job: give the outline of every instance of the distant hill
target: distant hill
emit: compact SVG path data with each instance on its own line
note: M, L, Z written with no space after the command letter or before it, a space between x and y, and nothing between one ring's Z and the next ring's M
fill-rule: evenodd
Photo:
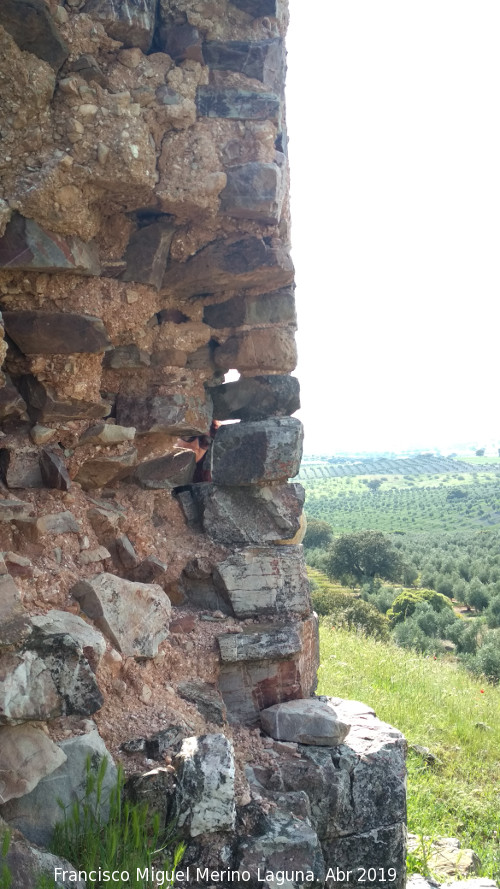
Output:
M352 477L363 475L394 475L415 476L425 474L435 474L463 472L471 473L471 463L452 458L433 455L418 455L413 457L403 458L379 458L360 461L308 464L301 467L297 480L308 480L326 478ZM494 464L488 464L488 471L494 469ZM474 466L479 468L479 462Z

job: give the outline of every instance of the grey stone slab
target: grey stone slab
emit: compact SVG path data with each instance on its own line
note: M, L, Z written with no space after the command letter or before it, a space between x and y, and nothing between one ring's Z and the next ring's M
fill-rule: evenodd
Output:
M103 25L109 36L121 42L127 47L138 47L145 52L150 48L154 33L156 12L156 0L120 0L119 4L112 0L87 0L82 10Z
M202 834L234 829L236 813L235 798L235 767L233 745L222 733L188 738L183 742L180 753L176 759L178 781L176 799L176 812L178 826L187 830L191 838Z
M227 182L226 186L220 194L220 213L238 219L250 219L271 225L277 225L280 219L283 195L281 169L274 163L248 162L244 164L234 165L226 169Z
M253 18L259 18L267 16L276 17L278 10L278 4L279 0L230 0L230 2L241 10L245 12Z
M282 627L264 632L230 633L221 635L217 637L222 661L231 663L238 662L260 661L268 659L272 660L289 657L301 651L301 638L295 627L291 625L286 627Z
M272 93L253 92L249 90L223 89L210 86L199 86L196 98L198 114L202 117L234 119L239 120L270 120L275 122L279 121L281 110L281 102L278 96Z
M243 836L238 843L237 860L240 872L249 871L250 877L245 884L253 889L257 889L263 885L273 885L278 873L283 874L284 885L289 889L309 889L313 886L318 887L324 884L325 866L321 848L317 835L310 823L280 809L275 809L262 814L257 822L253 836ZM273 875L272 880L266 881L264 875L269 872Z
M300 386L298 378L287 375L265 375L254 377L242 377L237 381L211 387L210 392L213 404L214 418L221 420L235 419L250 420L259 420L274 416L285 416L293 414L300 406Z
M56 27L53 20L49 9L44 0L2 0L0 7L0 23L13 38L21 50L35 55L45 61L57 72L69 55L69 48Z
M309 614L311 609L310 602L309 585L305 568L302 546L275 546L271 547L247 547L235 553L214 567L214 578L217 587L222 590L226 598L230 602L236 616L240 618L247 618L265 615L274 616L300 617Z
M303 437L303 427L298 419L289 417L224 425L218 430L212 449L211 462L213 483L220 485L252 485L286 480L297 475L302 455Z
M101 271L97 247L92 241L87 243L76 237L67 237L45 230L33 220L25 218L16 213L8 224L4 235L0 240L0 268L5 268L9 270L72 273L84 275L99 275ZM16 0L15 7L23 6L23 0ZM3 0L2 11L6 2L12 4L12 0ZM26 4L33 1L26 0Z
M70 312L8 311L3 313L6 331L25 355L44 354L103 353L110 345L108 334L101 319L94 316Z
M208 41L203 44L203 57L206 64L213 69L238 72L250 78L257 79L274 88L278 86L279 79L283 74L283 41L279 38L275 39L249 42L245 41Z
M239 294L226 301L204 307L203 314L203 321L215 329L240 327L244 325L274 324L285 325L296 327L296 318L294 292L294 287L287 287L273 292L257 295Z
M337 713L330 703L321 701L317 699L303 699L277 704L261 712L261 724L264 731L277 740L320 746L336 746L344 741L350 729L350 725L340 720Z
M126 264L126 270L121 274L121 279L125 281L132 281L151 285L159 290L166 267L171 243L175 229L174 225L163 222L158 222L138 229L132 234L124 256Z
M204 401L197 397L178 393L164 396L146 396L146 397L119 395L117 401L117 419L120 425L135 426L139 434L159 432L175 435L200 433L207 434L210 426L212 414L211 401Z

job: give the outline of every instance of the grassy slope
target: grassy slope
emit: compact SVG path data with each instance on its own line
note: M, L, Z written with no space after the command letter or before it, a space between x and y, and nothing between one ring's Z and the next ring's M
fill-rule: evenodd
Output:
M390 643L379 643L370 638L340 630L330 631L323 628L321 632L322 654L318 693L337 695L360 700L372 706L379 717L400 729L406 736L409 743L427 746L439 759L439 765L427 766L417 754L409 752L408 823L410 831L429 836L457 836L464 847L473 848L481 859L481 874L500 880L500 688L480 683L454 664L410 653ZM483 723L487 728L477 727L476 723Z

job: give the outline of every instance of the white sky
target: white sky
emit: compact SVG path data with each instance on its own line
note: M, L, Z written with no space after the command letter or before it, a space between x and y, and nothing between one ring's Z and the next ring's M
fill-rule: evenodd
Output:
M299 366L307 453L444 444L459 440L478 440L478 445L500 436L498 393L500 325L500 3L495 0L290 0L291 21L288 39L287 107L292 185L292 241L297 283Z

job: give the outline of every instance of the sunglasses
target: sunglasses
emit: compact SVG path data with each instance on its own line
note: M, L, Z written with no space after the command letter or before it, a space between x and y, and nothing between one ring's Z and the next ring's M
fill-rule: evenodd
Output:
M211 437L204 435L200 436L181 437L181 440L186 443L192 443L198 440L200 447L204 448L208 448L211 443Z

